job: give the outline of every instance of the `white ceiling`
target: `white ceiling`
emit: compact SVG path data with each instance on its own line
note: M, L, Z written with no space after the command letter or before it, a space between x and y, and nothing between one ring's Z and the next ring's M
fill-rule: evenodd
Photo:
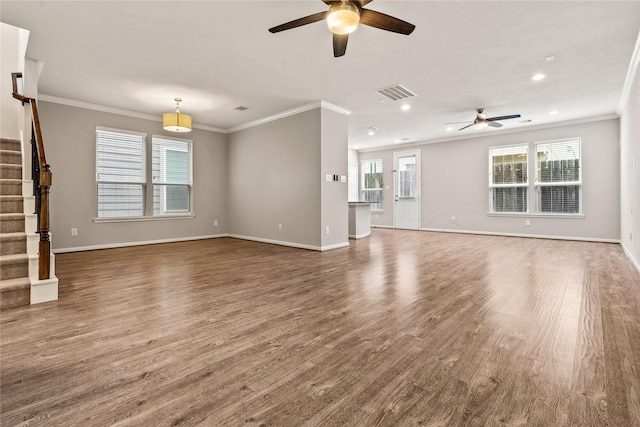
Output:
M414 23L417 29L408 37L361 25L350 37L346 57L333 58L331 35L323 21L280 33L268 33L270 27L327 9L320 0L276 1L10 1L2 0L0 21L31 31L27 56L45 63L39 86L40 94L158 116L173 109L175 96L183 99L182 111L192 115L195 124L228 129L313 102L322 100L353 111L349 119L349 145L361 149L392 145L396 139L408 138L407 142L440 140L615 113L640 29L640 1L374 1L365 7ZM522 118L503 122L503 129L447 131L444 123L474 120L476 107L484 107L488 117L521 113ZM401 101L384 100L375 90L398 82L419 95L410 99L411 110L400 111ZM530 77L539 72L546 73L546 79L535 83ZM368 137L365 127L378 127L377 135ZM232 108L242 105L250 109L240 112ZM552 55L556 58L549 63L544 59Z

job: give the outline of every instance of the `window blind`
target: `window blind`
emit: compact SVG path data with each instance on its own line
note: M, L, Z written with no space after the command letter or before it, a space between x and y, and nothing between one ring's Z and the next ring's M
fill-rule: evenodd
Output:
M145 151L146 135L141 133L96 128L96 172L97 194L97 218L104 218L144 216L144 185L146 181L145 166Z
M581 213L581 141L577 139L539 143L535 144L536 150L536 211L542 213Z
M167 215L181 213L189 213L191 209L192 163L192 142L187 140L179 140L153 136L152 141L152 164L153 186L153 209L154 215Z
M490 203L492 212L517 212L522 213L528 211L528 145L514 146L490 148L490 195L491 199Z

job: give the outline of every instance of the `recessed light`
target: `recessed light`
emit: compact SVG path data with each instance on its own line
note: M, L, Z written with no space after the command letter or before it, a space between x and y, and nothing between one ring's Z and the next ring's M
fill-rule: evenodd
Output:
M368 131L368 135L371 136L375 135L375 131Z
M395 138L394 143L399 143L400 141L400 139L396 139Z
M554 61L555 57L552 55L548 56L545 59L546 62L550 62Z
M551 115L555 115L559 114L559 111L557 110L553 110L548 113Z
M543 80L546 77L545 74L539 73L532 76L532 80L537 81Z
M401 109L404 111L407 111L412 108L411 107L409 104L406 104L402 105Z
M360 147L357 145L356 145L352 148L357 149Z
M447 126L446 131L453 131L453 127L448 127Z

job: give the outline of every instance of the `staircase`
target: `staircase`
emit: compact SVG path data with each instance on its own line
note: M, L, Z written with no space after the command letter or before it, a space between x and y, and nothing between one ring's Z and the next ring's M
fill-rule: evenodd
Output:
M31 283L29 277L29 257L27 251L27 235L25 231L25 225L24 200L22 194L22 155L19 140L0 139L0 309L30 304L30 293Z
M53 254L49 254L50 263L49 278L41 280L39 274L39 245L40 235L36 233L37 227L36 203L33 194L33 180L23 180L21 142L17 140L0 138L0 309L4 309L55 300L57 299L58 280L55 276L55 263Z

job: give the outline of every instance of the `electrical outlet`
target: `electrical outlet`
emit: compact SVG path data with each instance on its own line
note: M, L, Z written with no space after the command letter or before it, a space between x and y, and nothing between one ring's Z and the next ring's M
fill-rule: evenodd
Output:
M451 217L451 222L454 223L458 222L457 221L456 217L454 216Z
M218 220L214 220L214 225L213 223L214 227L217 226L218 226Z
M526 219L525 221L525 225L528 226L532 225L531 224L531 223L530 219Z
M71 235L73 236L77 236L78 234L78 229L76 228L71 228Z
M281 231L283 230L283 224L279 224L278 226L278 230Z
M330 234L330 231L329 226L326 226L325 229L325 233L326 235Z

